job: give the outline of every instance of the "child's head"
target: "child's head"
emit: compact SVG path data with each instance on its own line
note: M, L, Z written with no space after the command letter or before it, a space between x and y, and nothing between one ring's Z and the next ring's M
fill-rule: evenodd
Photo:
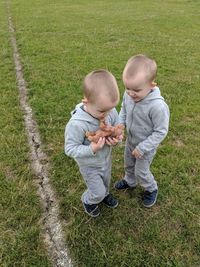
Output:
M144 55L137 55L132 57L128 60L128 61L124 69L122 78L126 89L128 94L132 97L135 102L137 102L141 100L154 88L156 84L154 81L156 77L157 70L157 66L156 62L152 59L151 59Z
M119 101L119 91L117 83L115 78L111 73L106 70L97 70L88 74L85 78L83 84L83 88L84 98L83 102L85 106L87 112L89 112L94 117L99 119L103 119L109 111L117 105Z

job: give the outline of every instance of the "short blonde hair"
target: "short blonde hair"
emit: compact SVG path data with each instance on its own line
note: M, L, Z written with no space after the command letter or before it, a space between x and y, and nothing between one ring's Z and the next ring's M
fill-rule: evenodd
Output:
M140 54L135 56L134 56L129 59L124 69L123 73L123 77L125 77L128 79L133 77L139 73L141 71L143 71L144 72L146 81L144 82L151 82L155 80L157 72L157 65L155 61L145 55Z
M92 102L96 102L95 101L101 94L105 96L105 97L109 97L112 102L115 102L119 100L119 91L117 83L115 77L109 71L102 69L98 70L96 70L91 72L87 75L86 76L83 83L83 92L85 97Z

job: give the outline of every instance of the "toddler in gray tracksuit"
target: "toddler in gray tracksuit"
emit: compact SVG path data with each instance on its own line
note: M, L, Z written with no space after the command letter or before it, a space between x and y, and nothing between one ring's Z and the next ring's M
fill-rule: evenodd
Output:
M125 175L123 179L115 183L115 188L119 190L136 187L138 184L144 188L143 203L144 207L151 207L156 203L158 191L157 183L153 175L150 170L151 163L156 153L157 147L163 140L167 134L169 123L169 111L168 107L160 93L159 89L154 81L156 77L157 66L155 61L143 55L137 55L130 58L127 63L123 72L123 80L126 90L124 94L120 115L120 123L126 126L127 134L124 157L125 163Z
M114 208L118 206L118 201L109 192L109 188L111 177L111 150L113 145L115 145L122 140L123 136L122 135L117 138L110 137L106 138L101 137L97 143L93 142L90 142L86 136L86 132L91 131L98 131L100 124L100 120L105 120L106 124L114 126L114 125L119 124L119 119L118 114L115 108L119 101L119 92L116 80L112 74L105 70L98 70L90 73L84 78L83 88L84 98L80 104L76 106L75 110L72 112L72 116L66 126L65 135L65 154L74 158L78 165L86 185L88 189L83 194L81 198L85 210L90 216L95 217L99 215L100 211L98 205L101 202L105 203L108 207Z

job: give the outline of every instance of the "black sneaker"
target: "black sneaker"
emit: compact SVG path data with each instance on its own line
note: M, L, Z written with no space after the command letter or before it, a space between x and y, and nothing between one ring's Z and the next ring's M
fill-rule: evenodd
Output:
M145 191L143 197L143 205L144 207L148 207L148 208L153 206L156 202L158 193L158 190L154 190L153 192Z
M96 217L99 216L100 212L99 208L97 204L89 204L83 203L84 208L86 213L92 217Z
M119 203L118 204L118 200L114 198L111 194L108 194L103 200L102 202L108 206L108 207L113 208L117 207Z
M128 183L123 179L119 181L114 184L114 188L120 190L131 188L128 184Z

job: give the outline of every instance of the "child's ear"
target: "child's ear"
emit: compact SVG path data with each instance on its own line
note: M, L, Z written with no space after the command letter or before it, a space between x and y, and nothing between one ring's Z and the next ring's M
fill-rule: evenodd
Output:
M151 83L152 87L154 87L158 84L154 81Z
M87 104L88 102L88 100L85 96L82 100L83 105L84 104Z

